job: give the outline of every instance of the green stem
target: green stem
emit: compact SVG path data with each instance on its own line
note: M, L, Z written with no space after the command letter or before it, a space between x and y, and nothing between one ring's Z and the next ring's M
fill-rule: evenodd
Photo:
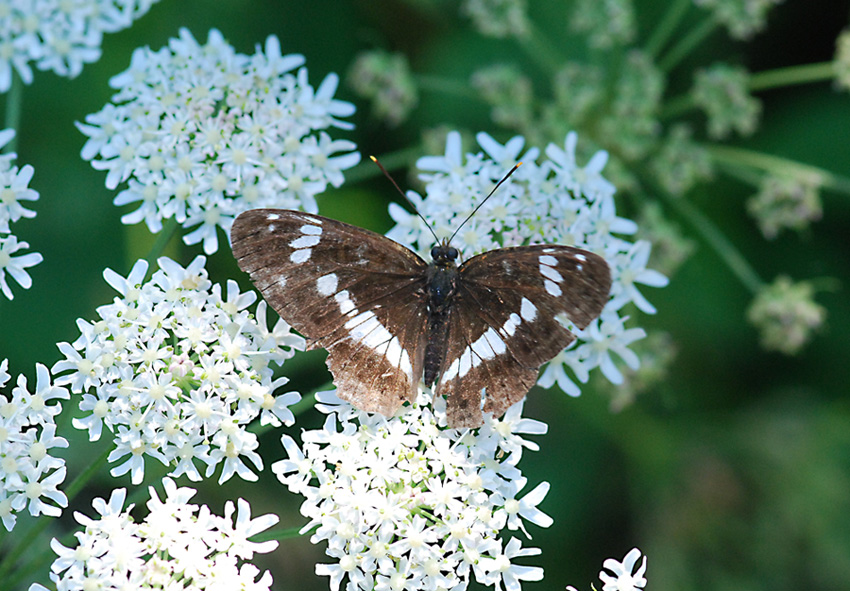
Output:
M685 58L707 37L718 27L717 22L712 19L707 19L693 29L687 34L671 49L658 61L658 67L665 72L669 72Z
M49 518L42 516L24 535L4 558L0 564L0 580L6 581L9 574L15 566L18 560L33 544L51 523ZM102 468L111 449L107 449L99 456L95 457L86 469L74 479L70 485L64 489L70 504L75 497L96 472Z
M288 528L280 530L267 530L256 535L251 538L251 542L259 543L270 540L281 540L297 538L311 535L317 530L318 526L315 526L303 534L299 533L302 528Z
M664 101L659 112L659 118L666 120L676 118L696 108L696 105L691 94L680 95Z
M743 167L750 167L774 174L798 174L817 176L821 186L846 194L850 194L850 178L838 175L824 169L777 156L736 147L711 145L705 146L715 161L725 166L738 168Z
M792 66L751 74L749 86L750 90L755 91L767 90L773 88L833 80L835 76L835 70L834 61Z
M150 251L146 257L146 261L149 263L149 270L156 264L156 259L160 257L177 229L179 225L175 218L166 219L162 228L158 234L154 243Z
M530 21L528 34L518 37L516 40L518 44L530 58L536 62L539 67L550 74L555 74L562 66L565 61L564 57L558 54L553 48L558 47L558 45L547 38L545 34Z
M393 170L406 167L414 163L417 157L421 155L422 151L419 145L382 155L378 159L387 170ZM346 172L345 175L347 183L356 183L383 175L382 174L379 167L368 158L363 158L360 163Z
M465 99L476 100L481 100L480 95L473 90L470 85L464 82L449 79L433 75L417 74L414 78L419 89L428 92L445 94Z
M6 110L4 124L4 129L12 129L16 130L15 136L1 151L5 154L16 152L18 140L20 134L19 129L21 117L23 90L23 82L13 68L11 80L11 85L6 95Z
M664 16L656 27L646 44L645 51L654 59L669 40L675 29L680 23L687 10L692 5L692 0L677 0L670 4Z
M764 283L746 259L719 228L705 215L684 198L672 197L661 191L662 196L670 207L677 211L679 215L688 221L693 227L721 258L749 291L754 295L760 291Z

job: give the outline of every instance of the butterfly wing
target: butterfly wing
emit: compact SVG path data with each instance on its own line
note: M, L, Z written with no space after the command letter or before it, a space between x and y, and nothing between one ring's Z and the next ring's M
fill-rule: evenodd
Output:
M421 377L427 326L426 263L413 252L379 234L321 216L291 210L255 209L240 214L233 223L231 235L233 253L240 267L247 272L268 303L291 325L307 339L309 348L327 348L327 364L335 379L339 397L354 404L357 408L390 416L406 400L414 400Z
M487 388L483 410L497 417L522 398L536 382L540 366L551 359L576 338L557 318L563 316L582 330L599 315L608 300L611 283L610 269L604 259L592 253L575 248L557 245L541 245L509 248L486 252L470 259L460 266L457 293L450 313L447 350L437 393L447 396L448 425L455 427L476 427L482 423L481 390Z

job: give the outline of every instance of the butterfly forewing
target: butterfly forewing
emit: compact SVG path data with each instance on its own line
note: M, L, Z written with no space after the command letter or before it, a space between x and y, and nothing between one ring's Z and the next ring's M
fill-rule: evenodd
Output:
M449 424L458 427L473 427L481 424L481 389L485 388L486 398L482 409L498 417L523 397L536 381L539 367L556 355L574 340L575 336L557 320L562 315L582 330L598 315L607 301L611 283L609 267L601 257L579 249L557 245L543 245L510 248L491 251L472 258L460 266L457 293L450 313L447 351L437 393L447 397Z
M290 210L257 209L242 213L234 222L231 232L233 255L272 307L289 323L306 337L310 348L321 347L328 349L327 364L334 376L339 396L361 409L391 415L404 401L414 399L421 375L427 324L427 301L425 289L425 262L414 253L381 235L324 217Z

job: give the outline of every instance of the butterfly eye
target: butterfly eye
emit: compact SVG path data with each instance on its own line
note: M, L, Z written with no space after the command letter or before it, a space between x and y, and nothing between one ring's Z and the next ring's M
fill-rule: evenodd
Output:
M431 258L434 260L438 259L440 256L441 251L441 247L439 246L433 246L430 253L431 254Z
M449 247L446 253L446 255L449 260L453 260L457 258L459 254L457 249L453 247Z

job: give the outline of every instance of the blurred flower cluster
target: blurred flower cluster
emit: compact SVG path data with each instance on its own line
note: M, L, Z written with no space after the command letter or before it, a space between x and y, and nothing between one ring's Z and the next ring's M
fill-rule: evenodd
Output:
M86 417L73 420L76 428L87 430L91 440L99 440L104 426L114 435L115 447L109 457L110 462L123 461L110 472L114 477L130 472L134 485L144 480L144 456L154 457L171 468L171 476L187 475L191 480L202 480L197 461L205 465L207 478L223 463L220 483L237 474L248 481L258 478L245 460L261 471L263 464L256 436L245 428L259 416L262 422L277 426L295 421L288 407L300 399L299 393L276 394L287 378L274 378L270 363L281 364L304 345L302 338L290 332L288 325L280 319L271 331L267 326L265 301L257 304L256 317L246 309L258 298L253 291L241 293L235 281L229 280L225 291L210 281L201 255L185 268L163 256L151 279L145 282L148 264L139 260L126 279L107 268L103 277L120 294L112 303L97 308L97 321L77 320L81 335L73 344L58 344L65 358L54 365L58 385L68 385L73 393L82 393L79 405Z
M118 91L101 111L88 115L78 128L88 137L81 154L94 168L106 171L106 187L112 189L127 185L115 198L115 205L132 204L137 208L121 218L126 225L144 221L152 232L160 232L164 220L172 219L189 231L183 238L187 244L203 243L204 252L211 254L218 250L218 227L228 233L234 217L248 208L277 207L317 212L315 197L329 186L339 187L344 180L343 171L360 161L353 142L333 139L325 130L331 127L350 128L341 118L353 114L353 105L333 98L339 80L330 73L316 90L309 83L303 55L282 55L277 36L268 36L264 47L251 56L237 53L215 28L210 31L206 45L199 44L185 28L180 35L159 51L139 47L133 54L130 69L112 78L111 85Z
M464 79L435 79L401 63L406 56L373 49L356 59L359 67L349 72L351 87L374 105L374 113L382 112L390 125L400 125L399 112L380 108L386 97L405 89L406 97L437 90L489 108L494 137L505 138L517 133L534 147L560 143L567 132L579 133L578 159L590 160L603 151L607 154L606 176L635 210L634 218L642 223L635 236L662 247L654 249L649 265L671 278L693 250L695 236L717 251L755 299L770 285L756 270L757 261L749 261L692 202L712 189L712 181L723 173L751 185L755 191L746 209L769 241L788 231L803 232L822 217L821 191L827 188L847 193L850 182L820 169L755 151L725 146L724 141L753 135L760 128L762 107L757 91L793 84L830 80L850 88L850 32L838 37L834 62L753 74L740 64L723 62L701 64L684 73L676 70L720 26L735 39L747 40L764 28L770 11L780 0L700 0L670 3L645 37L638 34L644 6L630 0L575 0L559 12L574 34L568 45L547 37L548 23L535 22L535 13L525 0L466 0L459 11L482 36L513 42L521 55L482 60ZM456 184L456 200L480 193L482 186ZM658 352L640 351L640 356L673 359ZM806 330L809 336L826 320L824 315ZM429 212L446 221L436 206ZM692 237L678 228L683 221ZM676 33L689 26L693 29L677 37ZM415 114L412 103L403 116ZM476 233L473 220L467 234ZM783 348L789 355L800 349ZM529 176L521 168L516 177ZM398 73L393 79L388 64Z

